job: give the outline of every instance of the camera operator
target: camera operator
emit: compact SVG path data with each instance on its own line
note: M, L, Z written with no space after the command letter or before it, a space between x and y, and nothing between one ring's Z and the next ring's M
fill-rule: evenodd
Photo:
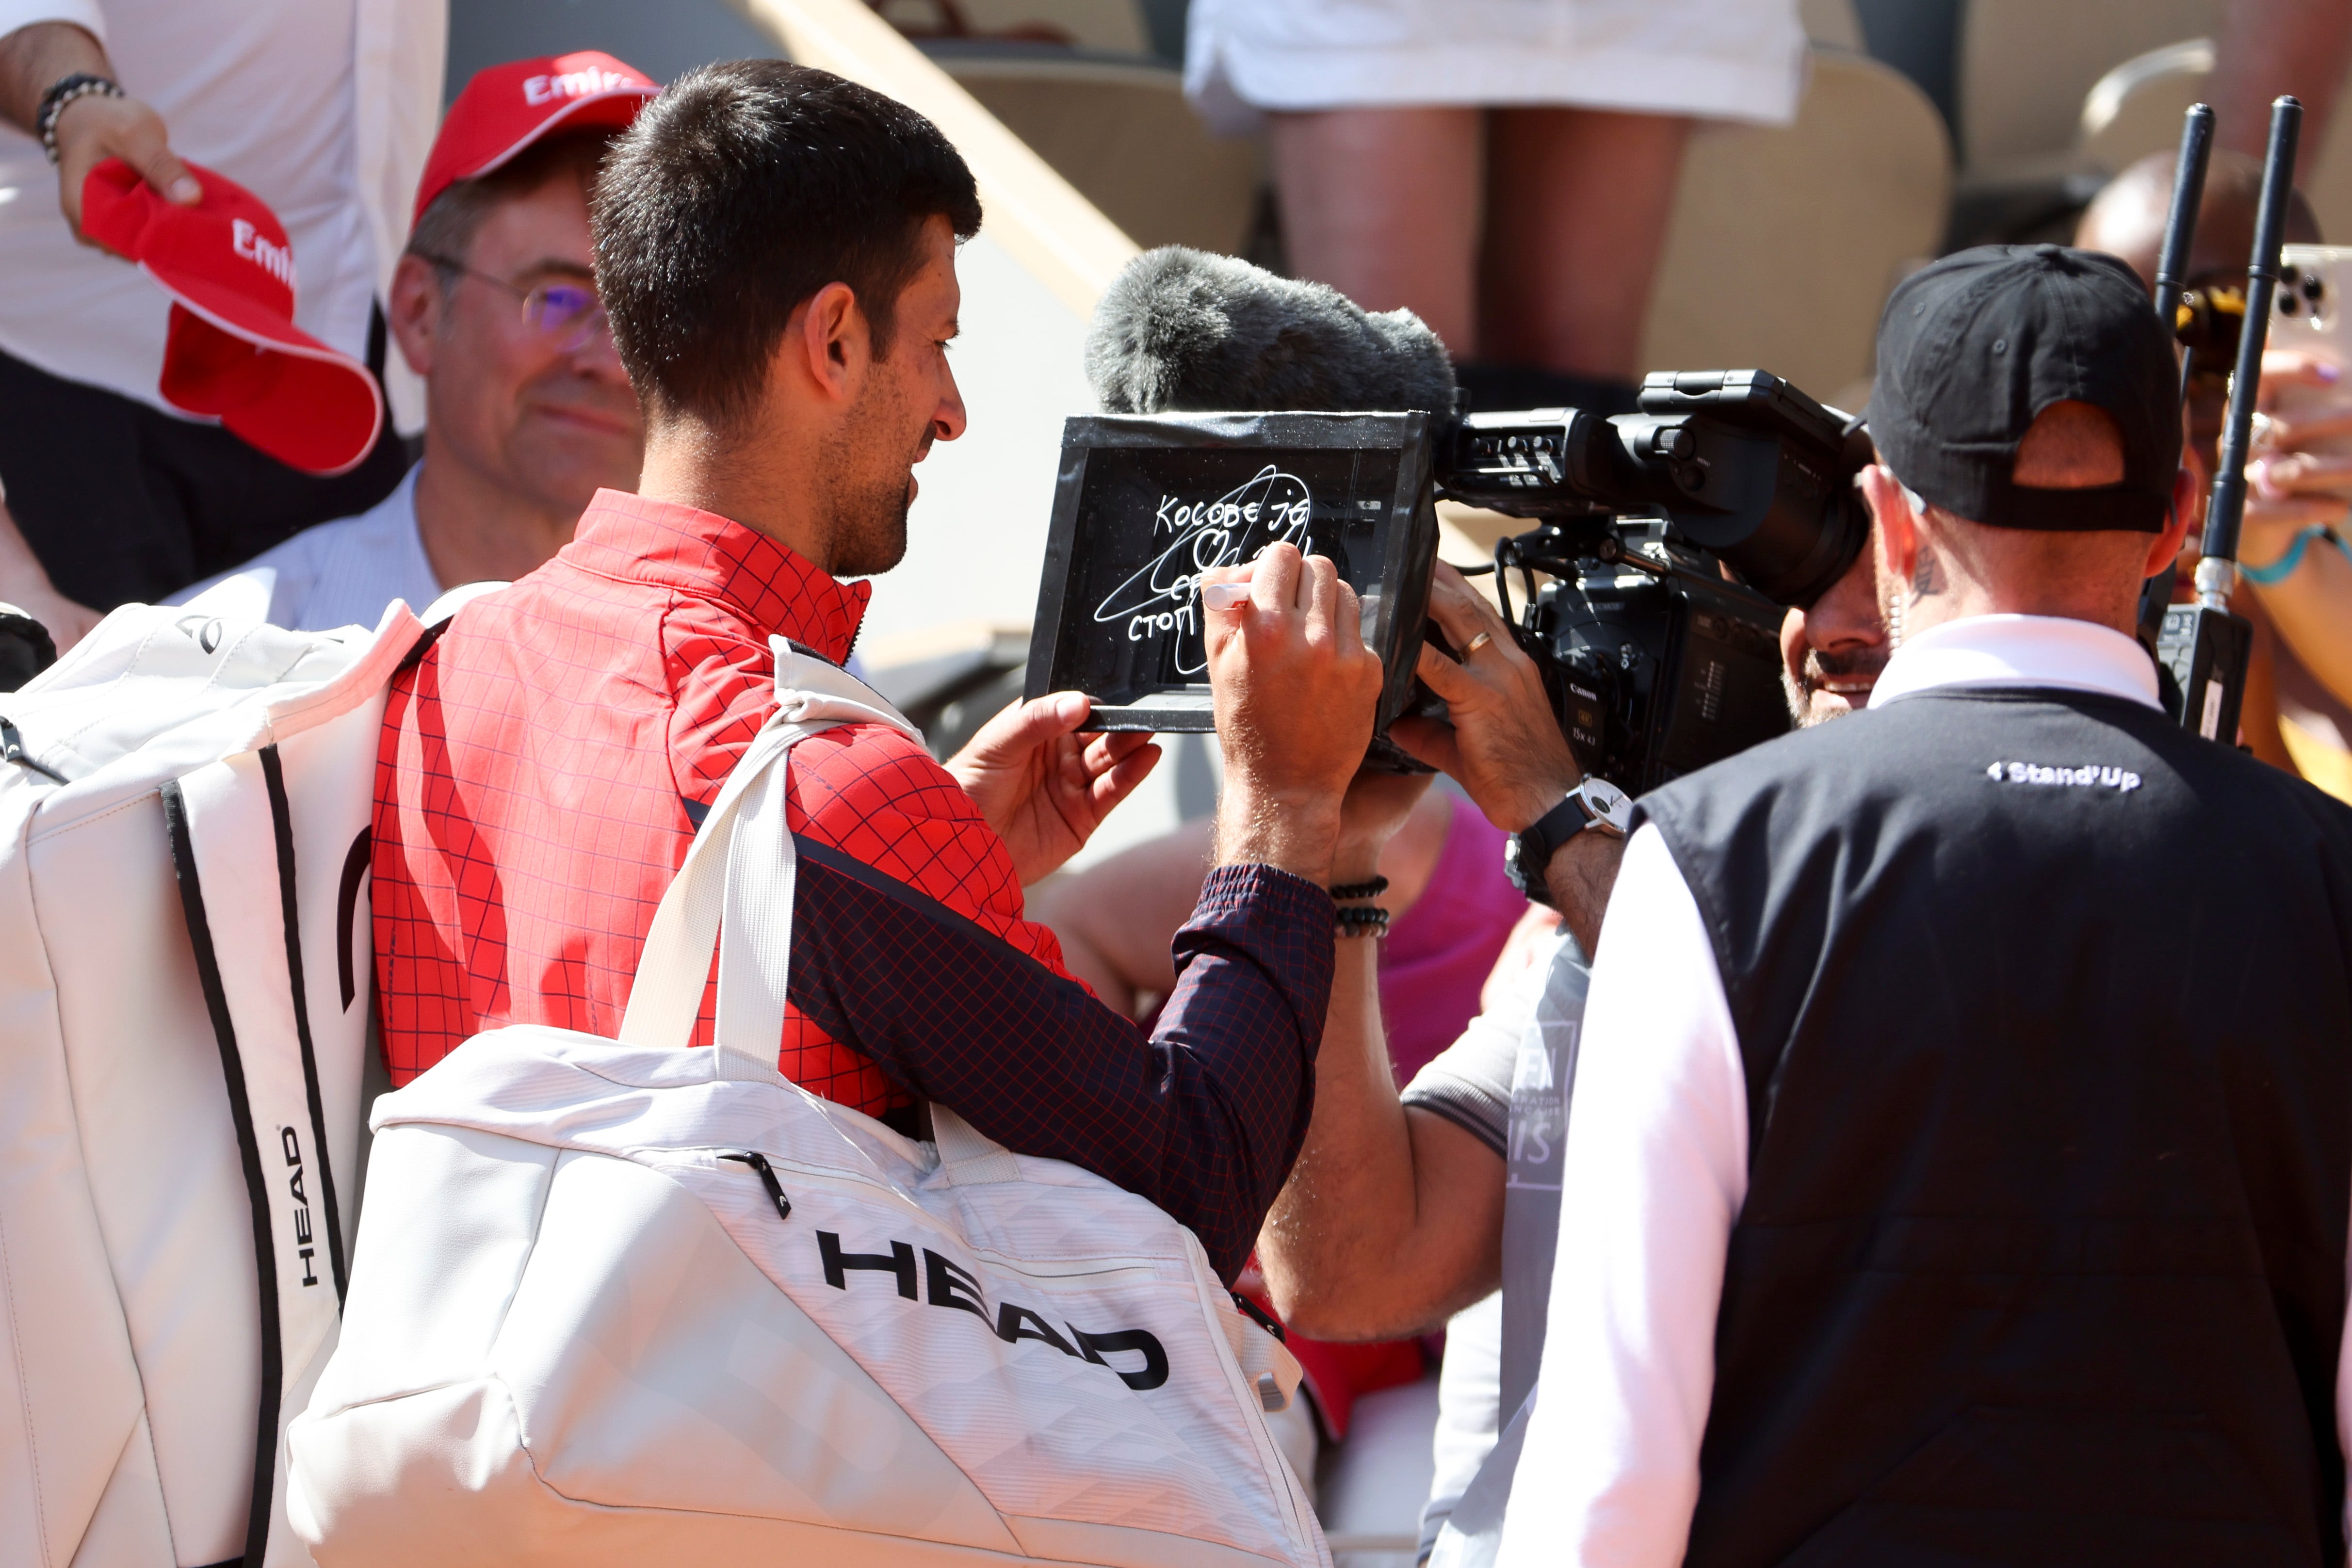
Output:
M1278 1311L1297 1332L1349 1341L1449 1328L1440 1418L1440 1467L1421 1545L1446 1556L1498 1528L1539 1357L1559 1202L1559 1145L1585 995L1587 947L1556 936L1515 977L1498 977L1484 1012L1400 1093L1391 1074L1370 952L1342 942L1318 1069L1318 1100L1298 1165L1259 1239L1259 1256ZM1431 609L1452 646L1475 651L1459 662L1425 648L1421 674L1447 700L1454 730L1405 720L1391 733L1428 761L1444 763L1499 825L1524 826L1540 800L1557 801L1578 779L1549 696L1497 615L1451 568L1440 567ZM1789 611L1780 636L1791 718L1801 725L1824 724L1865 701L1888 653L1872 564L1865 552L1811 609ZM1547 890L1585 943L1596 935L1622 842L1601 831L1576 835L1554 854ZM1363 795L1412 785L1366 777L1349 797L1350 821L1371 816ZM1500 1285L1501 1303L1467 1311ZM1341 877L1352 851L1343 838Z
M1380 662L1361 645L1360 604L1329 562L1279 545L1259 558L1244 603L1208 613L1205 655L1227 767L1213 872L1178 943L1180 981L1150 1038L1066 975L1051 932L1024 919L1021 890L1070 856L1157 757L1141 736L1079 736L1088 703L1069 691L1007 709L944 769L841 669L871 590L844 580L888 570L905 553L913 465L967 423L948 355L960 305L955 251L982 218L971 172L934 125L902 104L815 68L757 59L707 67L675 80L612 145L591 205L598 291L647 423L640 492L599 491L553 561L467 606L393 685L380 755L373 881L385 1058L396 1083L425 1071L478 1030L527 1022L614 1033L648 925L705 810L788 685L838 693L877 712L806 740L793 754L787 819L795 838L792 983L779 1069L808 1091L918 1132L921 1101L940 1101L1013 1150L1069 1160L1150 1199L1194 1230L1223 1277L1237 1273L1307 1122L1337 922L1327 883L1343 789L1370 744Z
M2169 561L2189 520L2173 350L2129 270L2110 257L2042 246L1964 251L1906 279L1886 307L1870 422L1880 461L1864 475L1895 649L1862 715L1760 747L1643 797L1593 971L1561 1185L1598 1200L1563 1206L1546 1333L1543 1400L1531 1419L1501 1554L1507 1563L2014 1561L2328 1561L2343 1549L2337 1385L2352 1179L2352 812L2298 780L2186 733L2160 712L2152 662L2132 637L2140 582Z
M1807 608L1791 608L1785 615L1780 635L1784 685L1793 722L1801 728L1847 716L1867 702L1892 653L1887 625L1877 595L1874 563L1866 549L1818 601Z

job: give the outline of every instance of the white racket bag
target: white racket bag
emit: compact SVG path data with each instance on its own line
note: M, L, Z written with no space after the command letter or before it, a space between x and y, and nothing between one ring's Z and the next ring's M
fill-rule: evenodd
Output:
M423 630L398 602L377 628L297 633L264 623L267 599L230 586L181 608L124 606L22 691L0 695L0 1563L17 1568L172 1568L239 1562L254 1568L307 1561L284 1522L281 1421L300 1408L334 1339L357 1193L362 1086L372 1004L368 834L385 685Z
M1010 1154L934 1104L937 1144L917 1143L785 1082L774 1068L787 989L794 864L783 787L793 744L835 723L906 723L866 687L777 642L779 709L727 782L654 918L618 1042L541 1026L485 1032L374 1108L368 1199L341 1344L290 1433L292 1521L320 1564L555 1565L805 1562L829 1564L1043 1563L1234 1568L1330 1563L1316 1521L1264 1418L1296 1396L1297 1363L1235 1307L1192 1234L1146 1200L1066 1163ZM717 1046L687 1049L717 946Z

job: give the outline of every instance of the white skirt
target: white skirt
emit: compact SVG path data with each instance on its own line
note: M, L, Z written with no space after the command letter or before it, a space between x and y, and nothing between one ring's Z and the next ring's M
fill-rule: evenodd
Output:
M1410 105L1571 106L1785 125L1793 120L1804 86L1808 46L1795 0L1192 0L1187 47L1186 90L1213 129L1232 134L1254 128L1260 111Z

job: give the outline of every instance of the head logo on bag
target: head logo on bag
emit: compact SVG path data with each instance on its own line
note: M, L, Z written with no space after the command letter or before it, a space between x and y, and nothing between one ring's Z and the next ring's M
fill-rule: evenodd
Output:
M1097 1334L1066 1324L1066 1339L1039 1312L1010 1302L1002 1303L992 1321L980 1281L972 1272L929 1249L922 1249L929 1305L971 1312L1008 1344L1025 1339L1043 1341L1067 1356L1097 1364L1116 1373L1129 1388L1143 1392L1162 1386L1168 1380L1171 1362L1159 1338L1140 1327ZM844 1253L837 1233L820 1230L814 1232L825 1282L845 1291L849 1272L872 1271L894 1275L898 1297L917 1301L915 1248L908 1242L892 1239L888 1253ZM1139 1353L1144 1365L1137 1371L1122 1371L1106 1360L1106 1354Z

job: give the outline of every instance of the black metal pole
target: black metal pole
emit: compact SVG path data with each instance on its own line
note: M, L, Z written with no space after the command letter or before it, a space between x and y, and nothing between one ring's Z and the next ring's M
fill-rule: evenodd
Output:
M2179 305L2184 292L2209 165L2215 114L2210 106L2200 102L2187 110L2158 264L2155 297L2158 324L2168 339L2179 340ZM2142 641L2154 650L2160 640L2165 612L2171 601L2177 578L2176 567L2168 564L2144 583L2139 604L2139 631ZM2180 402L2187 405L2194 367L2194 350L2180 350L2178 380Z
M2167 334L2178 333L2178 307L2183 292L2209 162L2214 122L2213 110L2200 102L2187 110L2170 204L2156 279L2156 309Z
M2200 604L2224 610L2236 580L2235 558L2245 498L2245 471L2269 323L2278 283L2284 224L2293 191L2293 178L2303 110L2297 99L2284 95L2274 100L2252 251L2249 265L2246 308L2216 475L2213 481L2196 582Z

